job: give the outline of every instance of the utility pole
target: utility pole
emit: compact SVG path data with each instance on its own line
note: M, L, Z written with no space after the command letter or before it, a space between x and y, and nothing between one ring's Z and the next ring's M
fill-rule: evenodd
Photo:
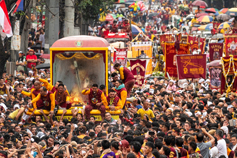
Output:
M59 35L59 5L58 0L46 0L46 15L44 16L48 17L45 19L45 37L46 35L45 41L46 39L45 44L46 42L45 47L46 51L49 52L49 49L53 44L57 39L58 41Z
M65 26L64 35L65 37L74 35L74 20L75 16L74 18L75 15L74 0L65 0L65 23L64 21Z

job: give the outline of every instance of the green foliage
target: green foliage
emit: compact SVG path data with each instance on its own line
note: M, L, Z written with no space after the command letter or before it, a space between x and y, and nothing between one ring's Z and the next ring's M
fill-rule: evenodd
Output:
M99 14L103 13L104 14L108 13L109 11L113 6L112 6L115 2L117 0L79 0L76 4L76 6L80 12L81 12L83 17L85 20L92 19L97 19Z

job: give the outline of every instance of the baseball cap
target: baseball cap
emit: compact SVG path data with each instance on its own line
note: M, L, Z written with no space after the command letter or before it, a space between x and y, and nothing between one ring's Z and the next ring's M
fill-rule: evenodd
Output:
M23 52L21 51L19 51L18 54L23 54Z
M119 143L120 146L122 147L129 148L129 142L126 140L121 140Z

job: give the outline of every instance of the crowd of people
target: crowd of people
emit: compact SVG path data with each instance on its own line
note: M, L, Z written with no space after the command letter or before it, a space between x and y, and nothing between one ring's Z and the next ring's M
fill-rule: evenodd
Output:
M8 158L15 157L23 158L27 157L34 158L98 158L196 158L237 158L237 126L236 119L237 97L236 93L231 93L227 96L210 89L210 79L186 80L181 86L177 80L154 78L145 78L145 84L141 87L136 86L134 76L128 68L122 66L118 63L114 64L114 70L108 87L95 83L89 88L84 88L80 95L85 95L89 98L83 110L75 109L70 101L70 95L63 81L57 81L53 86L49 79L50 75L49 70L45 69L35 70L36 65L40 62L34 52L44 53L44 32L41 28L37 33L32 28L30 32L29 45L29 50L24 57L24 52L19 52L19 58L16 63L18 73L14 76L5 72L0 79L0 157ZM162 1L158 11L158 16L149 19L150 9L136 17L132 17L134 22L137 22L151 40L161 42L155 34L158 30L164 33L173 31L174 27L166 27L170 22L170 16L177 14L185 16L186 12L178 11L178 3L171 1ZM118 10L117 14L122 14L125 18L119 17L110 27L108 21L100 26L97 36L103 36L106 29L110 32L117 32L119 28L127 32L131 31L128 19L129 12ZM102 121L98 122L96 116L89 114L94 108L101 112ZM110 111L120 111L119 119L114 119ZM63 117L70 111L72 117L71 121ZM55 116L59 110L63 110L62 114L58 120ZM172 5L170 10L163 9L165 5ZM139 36L137 41L146 40ZM37 110L41 115L33 115ZM38 47L31 49L33 45L39 45ZM191 2L188 8L192 9ZM180 26L185 24L181 21ZM150 23L145 26L146 21ZM108 88L108 95L105 93Z

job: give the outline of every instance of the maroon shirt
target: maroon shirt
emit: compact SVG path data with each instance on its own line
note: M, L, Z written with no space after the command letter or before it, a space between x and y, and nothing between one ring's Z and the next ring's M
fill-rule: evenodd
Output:
M103 93L99 88L98 90L95 94L92 90L93 89L90 89L89 100L89 104L93 106L96 106L96 103L100 103L102 101L101 98L101 94Z
M131 71L125 67L123 67L124 78L123 82L125 83L129 81L134 79L134 77Z

